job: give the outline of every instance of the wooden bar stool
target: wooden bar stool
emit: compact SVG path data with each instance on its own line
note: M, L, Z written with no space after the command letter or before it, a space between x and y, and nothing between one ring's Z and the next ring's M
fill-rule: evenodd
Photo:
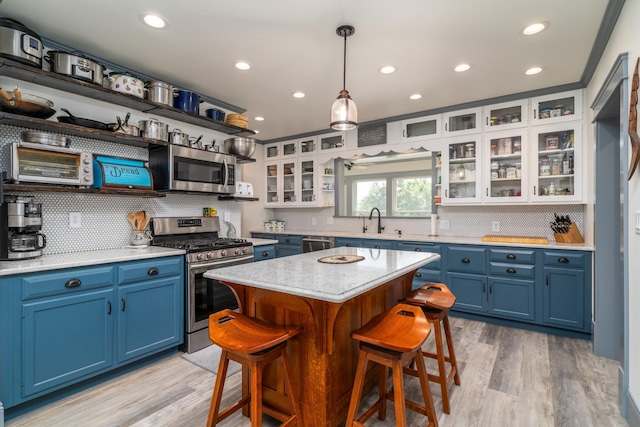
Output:
M262 411L282 422L281 426L302 425L299 406L291 382L291 370L286 350L287 340L293 337L302 331L302 327L279 327L227 309L213 314L209 318L209 332L210 340L222 348L221 358L211 401L207 423L207 427L212 427L249 403L251 423L252 427L258 427L262 425ZM291 415L286 414L276 409L263 404L262 399L262 376L264 367L281 356L283 361L285 376L292 408ZM248 392L244 392L240 400L220 412L220 406L229 360L233 360L249 368L250 374L250 386Z
M433 324L435 335L436 353L422 352L425 357L436 359L438 363L439 375L428 374L429 379L440 384L443 404L443 412L450 414L449 388L452 378L457 386L461 385L450 328L448 310L454 305L456 298L446 285L439 283L428 283L415 290L406 298L405 303L414 304L421 307L428 321ZM448 355L444 354L441 328L443 324L448 351ZM448 373L444 362L450 363L450 369Z
M438 425L421 347L430 332L430 327L420 307L400 303L387 312L377 315L361 328L351 333L352 338L359 341L359 358L346 422L345 426L360 426L378 410L378 418L383 421L386 417L386 399L394 400L396 416L396 427L406 427L406 408L427 416L429 420L428 426L434 427ZM366 375L368 361L378 363L381 367L378 401L356 420ZM417 375L419 379L424 401L424 406L405 399L404 390L403 367L413 360L417 367ZM393 391L387 394L387 380L390 367L392 369L393 381Z

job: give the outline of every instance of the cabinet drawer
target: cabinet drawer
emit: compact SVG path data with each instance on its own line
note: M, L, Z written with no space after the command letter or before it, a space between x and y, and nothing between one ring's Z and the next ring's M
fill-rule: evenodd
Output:
M272 234L258 233L251 233L252 238L256 238L272 240L276 240L277 238L276 236Z
M364 248L377 249L393 249L394 245L393 241L380 240L368 239L363 239L362 242L362 247Z
M437 244L424 243L418 242L399 242L398 245L398 250L403 250L421 252L425 252L436 253L441 254L441 246ZM441 258L436 261L432 262L428 264L430 270L439 270L441 267Z
M535 275L535 265L515 264L495 262L490 262L489 269L489 274L493 276L497 275L502 276L507 276L517 278L528 278L533 279Z
M507 249L489 249L489 257L490 261L506 262L511 263L516 263L535 264L535 250Z
M302 246L302 236L290 235L284 235L282 236L277 236L278 243L284 245L300 245L301 248Z
M183 270L183 257L171 257L169 258L157 258L146 261L124 263L118 267L118 284L125 284L139 281L171 276L176 276L181 274Z
M276 252L275 245L264 245L260 246L254 247L254 261L261 261L275 258Z
M568 251L544 251L544 264L550 266L573 267L584 267L586 263L585 259L587 254L578 252Z
M479 274L486 274L486 249L474 247L451 246L447 248L447 267L448 271Z
M70 269L55 271L51 271L44 274L40 273L23 277L21 281L22 285L22 299L25 300L66 293L75 292L112 286L114 282L114 269L110 266L97 267Z

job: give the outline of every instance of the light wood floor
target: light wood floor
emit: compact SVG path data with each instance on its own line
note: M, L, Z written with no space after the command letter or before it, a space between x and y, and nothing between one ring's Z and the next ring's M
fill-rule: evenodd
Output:
M451 415L442 413L440 387L432 383L431 387L441 427L485 426L489 427L566 426L587 427L628 426L618 411L618 362L593 356L590 341L560 337L451 317L456 352L461 370L461 386L451 386ZM5 427L98 426L165 426L204 427L215 375L182 359L177 353L152 364L7 422ZM238 397L241 373L228 378L223 405ZM374 415L366 426L395 426L393 404L389 402L386 422L379 421ZM239 413L219 425L224 426L250 426L250 421ZM407 396L419 400L419 388L415 379L407 378ZM426 418L409 410L408 419L410 426L426 426ZM265 417L264 426L279 425L273 420ZM432 344L431 336L424 348ZM435 371L430 362L427 370Z

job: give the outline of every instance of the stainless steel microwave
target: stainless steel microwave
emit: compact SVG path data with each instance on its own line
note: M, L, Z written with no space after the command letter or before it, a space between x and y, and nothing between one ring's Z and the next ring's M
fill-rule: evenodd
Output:
M171 144L167 146L153 146L149 152L149 166L153 176L154 190L161 191L197 192L225 194L235 194L235 157L231 155Z
M78 150L64 147L34 143L21 142L15 143L6 144L5 149L8 153L11 164L9 173L12 180L17 183L23 182L70 185L74 186L87 187L93 185L93 173L92 154Z

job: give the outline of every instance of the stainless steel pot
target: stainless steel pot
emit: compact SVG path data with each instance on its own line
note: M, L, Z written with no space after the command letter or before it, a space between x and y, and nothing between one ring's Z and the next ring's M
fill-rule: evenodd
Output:
M70 53L59 51L49 51L45 59L51 66L51 71L55 73L68 76L77 79L85 81L102 86L105 69L103 65L93 60L88 58L82 52L76 52Z
M5 17L0 17L0 57L8 58L37 68L42 68L43 45L40 36L19 22L13 19Z
M184 146L189 146L189 135L184 133L179 129L173 129L169 134L169 143Z
M149 101L169 106L173 106L174 96L175 94L173 86L165 82L154 80L145 83L146 92L144 97Z
M154 118L149 118L151 119L139 121L140 135L143 137L165 141L168 141L168 124L163 123Z

